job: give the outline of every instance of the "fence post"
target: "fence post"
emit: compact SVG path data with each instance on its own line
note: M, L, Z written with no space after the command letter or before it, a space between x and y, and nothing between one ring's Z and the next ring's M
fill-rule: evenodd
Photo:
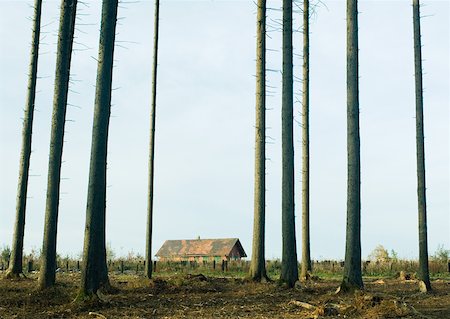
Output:
M125 261L121 260L120 269L120 270L123 275L124 271L124 262Z
M157 262L155 259L153 262L153 272L156 272L156 268ZM144 262L145 264L145 261Z

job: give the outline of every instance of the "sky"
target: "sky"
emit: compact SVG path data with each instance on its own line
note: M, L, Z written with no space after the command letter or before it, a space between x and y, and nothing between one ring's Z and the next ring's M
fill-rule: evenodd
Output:
M253 182L255 99L256 8L253 1L163 1L161 5L158 75L153 240L155 253L166 239L219 238L238 237L250 256L253 221ZM360 114L362 194L361 225L362 257L366 257L379 244L405 258L418 257L412 8L410 1L394 1L359 1ZM144 253L147 206L148 156L154 1L122 1L119 10L113 79L112 112L109 136L106 240L118 256ZM345 1L322 1L311 19L310 52L311 259L344 259L345 249L346 203L346 37ZM79 257L83 244L101 6L100 1L79 2L72 65L63 156L57 251L61 255ZM450 250L450 4L446 1L422 1L422 42L423 46L425 135L429 250L431 254L441 245ZM31 35L32 1L0 1L0 247L11 246L15 210L23 111L26 93ZM25 233L25 252L39 251L42 244L59 10L59 1L44 1L35 114ZM266 258L281 258L281 62L280 1L269 1L267 47L268 88L267 113ZM298 256L301 248L301 105L297 101L294 106L296 221ZM302 34L294 33L295 100L301 99ZM296 31L301 29L301 12L294 13Z

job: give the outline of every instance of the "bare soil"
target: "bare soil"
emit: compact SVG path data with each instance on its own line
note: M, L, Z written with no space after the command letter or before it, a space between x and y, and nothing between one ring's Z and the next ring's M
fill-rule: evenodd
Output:
M102 318L251 318L361 318L365 319L388 318L430 318L443 319L450 318L450 281L440 279L432 282L433 292L426 294L418 293L418 282L390 279L377 279L373 278L365 280L365 291L348 294L334 294L340 281L331 279L313 281L290 290L275 282L265 283L255 283L242 279L198 276L176 275L148 280L141 276L133 275L110 275L111 284L118 289L114 294L101 295L101 300L82 304L73 302L76 296L80 279L78 273L64 273L57 276L58 283L55 287L45 291L36 290L37 283L35 274L26 279L14 280L0 279L0 318Z

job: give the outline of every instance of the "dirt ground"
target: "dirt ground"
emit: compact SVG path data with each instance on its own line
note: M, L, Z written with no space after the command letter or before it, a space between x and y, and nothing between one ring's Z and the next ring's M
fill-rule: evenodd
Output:
M36 291L36 275L17 281L0 279L0 318L101 318L237 318L399 318L432 318L441 319L450 318L450 281L441 279L432 281L434 292L429 294L418 294L417 282L373 278L365 280L365 291L346 295L338 295L334 293L339 283L337 279L318 280L292 289L285 288L274 282L259 284L241 279L182 275L156 278L151 281L136 275L114 275L110 277L112 285L119 289L113 294L102 296L102 302L79 304L73 302L76 295L79 281L79 273L67 273L57 275L58 285L44 292Z

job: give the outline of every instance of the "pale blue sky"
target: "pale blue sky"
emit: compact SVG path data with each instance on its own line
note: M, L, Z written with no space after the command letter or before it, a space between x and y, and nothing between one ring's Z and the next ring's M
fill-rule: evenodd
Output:
M247 253L251 253L253 206L254 92L256 15L253 1L163 1L161 7L157 116L154 239L155 253L165 239L239 237ZM362 161L362 250L365 258L378 243L397 251L401 257L416 258L418 249L417 228L412 12L410 1L359 1L361 143ZM118 254L143 253L145 244L148 142L153 28L153 0L121 5L115 58L113 104L108 156L107 239ZM345 243L346 191L345 1L324 1L311 22L311 251L312 259L343 258ZM68 110L63 160L58 236L58 252L76 256L82 250L92 121L100 13L100 1L88 1L89 6L80 3L74 55L72 61L73 82L69 96ZM439 244L450 246L449 64L450 6L447 1L423 1L422 31L423 39L429 250L433 253ZM0 246L11 244L14 216L23 110L25 99L31 35L31 1L0 1ZM44 1L39 66L39 77L35 117L25 236L25 250L40 249L42 241L58 20L59 1ZM281 146L280 142L281 72L268 72L269 97L267 114L269 143L267 147L267 258L281 257ZM295 124L297 240L301 239L300 184L301 155L300 127ZM268 69L281 69L281 33L276 30L269 33L268 48ZM270 30L278 29L280 11L269 10ZM295 33L294 48L301 55L301 33ZM301 77L301 56L294 58L296 76ZM295 103L296 121L300 120L300 103ZM296 13L295 27L301 27L301 15ZM270 1L270 7L279 9L280 1ZM296 82L295 95L300 94L301 83Z

